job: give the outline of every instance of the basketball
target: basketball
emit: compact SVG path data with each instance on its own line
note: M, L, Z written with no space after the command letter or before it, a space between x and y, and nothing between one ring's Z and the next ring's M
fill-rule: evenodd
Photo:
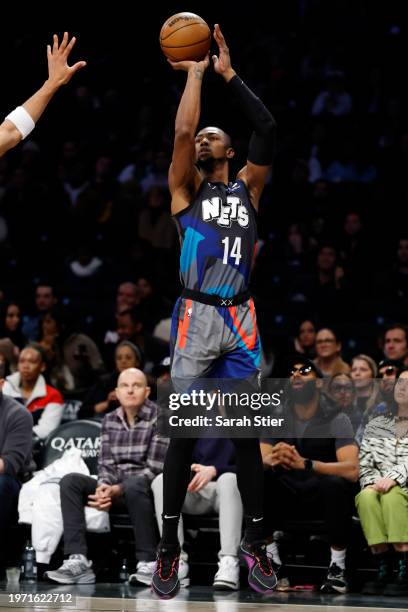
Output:
M206 22L199 16L193 13L187 12L182 12L174 15L167 19L161 28L160 37L160 45L162 50L166 57L173 61L181 61L185 60L200 61L205 57L209 50L211 42L211 34L210 29Z

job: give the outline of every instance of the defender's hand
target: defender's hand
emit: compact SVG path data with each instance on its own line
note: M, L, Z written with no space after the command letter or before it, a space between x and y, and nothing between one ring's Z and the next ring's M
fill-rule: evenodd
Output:
M68 43L68 34L66 31L60 44L59 45L58 36L54 34L53 39L53 45L47 45L48 74L49 72L48 82L57 88L64 84L68 83L74 74L80 69L86 66L86 62L82 61L76 62L73 66L69 66L67 62L71 51L77 39L74 36Z
M219 48L219 56L215 55L212 56L213 61L214 65L214 69L216 73L221 75L227 82L235 75L235 71L232 69L230 57L229 50L224 37L221 31L219 24L215 24L213 36L216 41Z
M209 64L209 54L203 60L198 62L185 60L186 61L180 61L176 62L169 59L167 59L168 63L171 65L174 70L179 70L188 72L192 70L195 70L203 72L208 68Z

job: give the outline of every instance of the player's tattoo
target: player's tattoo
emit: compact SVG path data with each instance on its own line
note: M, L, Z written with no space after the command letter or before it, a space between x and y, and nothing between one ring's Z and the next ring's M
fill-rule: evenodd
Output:
M196 79L201 80L202 80L204 72L201 68L197 67L196 66L194 71Z

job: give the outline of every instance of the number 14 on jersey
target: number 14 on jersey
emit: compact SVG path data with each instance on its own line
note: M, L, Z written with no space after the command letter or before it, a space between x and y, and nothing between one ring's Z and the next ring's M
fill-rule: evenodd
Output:
M230 250L230 241L229 237L226 237L221 241L224 246L223 264L228 265L228 259L231 258L235 259L235 265L238 266L242 257L241 250L241 237L236 237Z

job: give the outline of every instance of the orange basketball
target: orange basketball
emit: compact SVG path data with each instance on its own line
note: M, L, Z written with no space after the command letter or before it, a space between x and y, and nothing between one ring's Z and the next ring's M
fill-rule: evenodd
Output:
M171 61L180 61L187 60L200 61L205 57L209 50L211 42L211 34L208 24L199 16L189 12L182 12L174 15L165 21L161 29L160 36L160 44L163 52Z

